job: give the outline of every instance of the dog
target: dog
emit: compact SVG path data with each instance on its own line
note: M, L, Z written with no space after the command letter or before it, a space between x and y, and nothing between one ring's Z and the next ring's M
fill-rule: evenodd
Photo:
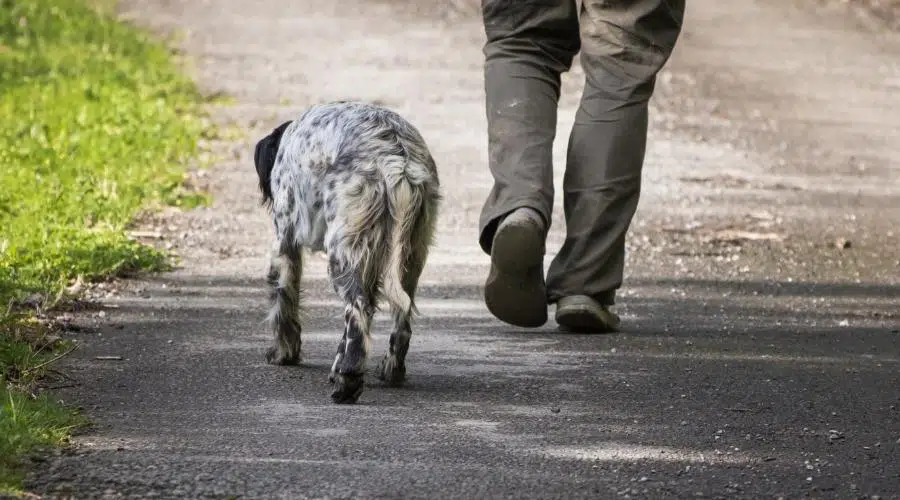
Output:
M344 329L331 370L332 401L339 404L354 404L363 391L365 368L370 349L372 317L382 299L389 304L393 321L389 348L378 369L379 377L389 386L401 385L406 375L405 363L411 335L411 317L416 314L415 293L433 241L438 211L442 198L436 164L421 133L398 113L371 103L340 101L310 106L295 119L282 123L255 145L255 163L263 205L267 208L274 225L275 239L266 276L270 292L270 307L266 321L275 341L265 354L268 364L289 365L300 363L301 339L300 305L303 249L327 253L328 273L334 290L344 303Z

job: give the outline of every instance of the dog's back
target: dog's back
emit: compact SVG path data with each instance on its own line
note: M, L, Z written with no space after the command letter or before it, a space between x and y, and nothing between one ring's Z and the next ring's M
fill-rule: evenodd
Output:
M392 157L407 159L405 174L414 185L438 185L436 166L423 138L416 128L394 111L367 103L351 102L336 102L311 106L284 130L279 153L284 158L276 158L275 168L280 163L308 168L310 172L321 178L351 174L374 175L383 164L377 160ZM394 166L386 164L381 173L386 176L393 174Z

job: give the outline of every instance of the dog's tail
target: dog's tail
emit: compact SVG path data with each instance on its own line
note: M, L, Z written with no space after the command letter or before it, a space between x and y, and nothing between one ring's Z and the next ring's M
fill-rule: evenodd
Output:
M396 308L408 314L418 312L412 299L404 286L404 278L407 271L406 266L411 253L417 245L425 244L426 242L412 241L414 237L425 207L425 188L420 177L428 172L423 166L404 158L397 158L394 165L384 169L386 184L386 204L393 221L388 239L388 245L383 278L383 294L386 300Z

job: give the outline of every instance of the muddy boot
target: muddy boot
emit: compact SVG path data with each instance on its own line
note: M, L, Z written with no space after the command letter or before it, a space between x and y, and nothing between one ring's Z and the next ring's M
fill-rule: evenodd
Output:
M547 321L547 310L546 289L543 270L543 260L545 249L545 224L540 214L529 208L520 208L510 213L499 225L494 235L491 250L491 268L485 285L484 296L488 310L497 318L512 325L522 327L539 327Z
M607 307L588 296L580 295L575 295L560 298L557 303L555 319L562 330L584 333L603 333L614 332L618 330L620 319L617 315L609 311Z

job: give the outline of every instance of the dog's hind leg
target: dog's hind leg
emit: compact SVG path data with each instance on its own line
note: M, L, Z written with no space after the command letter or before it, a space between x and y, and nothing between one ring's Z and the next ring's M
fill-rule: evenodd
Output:
M401 286L408 298L387 296L390 303L393 319L393 331L390 337L389 350L383 359L378 371L380 379L390 386L398 386L403 383L406 373L405 361L412 333L410 321L412 314L415 310L415 296L420 276L424 269L430 246L434 238L437 203L435 199L426 199L422 206L423 210L417 214L412 230L409 234L399 234L401 240L395 241L393 251L402 251Z
M375 284L366 282L364 270L347 264L339 258L332 256L330 260L330 274L335 289L345 303L343 335L339 344L329 379L333 385L332 400L336 403L352 404L356 402L364 389L364 377L367 358L371 344L370 330L375 308Z
M393 321L393 330L390 336L389 350L383 359L378 371L380 379L390 386L400 386L404 381L406 372L405 361L412 333L411 326L412 307L406 308L392 304L391 309ZM426 252L418 251L413 253L407 261L406 271L403 277L403 287L412 302L413 301L419 278L424 267L425 257Z
M302 251L290 235L282 235L273 250L267 276L267 282L270 288L270 309L267 320L270 330L274 336L274 343L266 352L267 363L278 365L291 365L299 363L301 347L300 298L300 285L302 274Z

